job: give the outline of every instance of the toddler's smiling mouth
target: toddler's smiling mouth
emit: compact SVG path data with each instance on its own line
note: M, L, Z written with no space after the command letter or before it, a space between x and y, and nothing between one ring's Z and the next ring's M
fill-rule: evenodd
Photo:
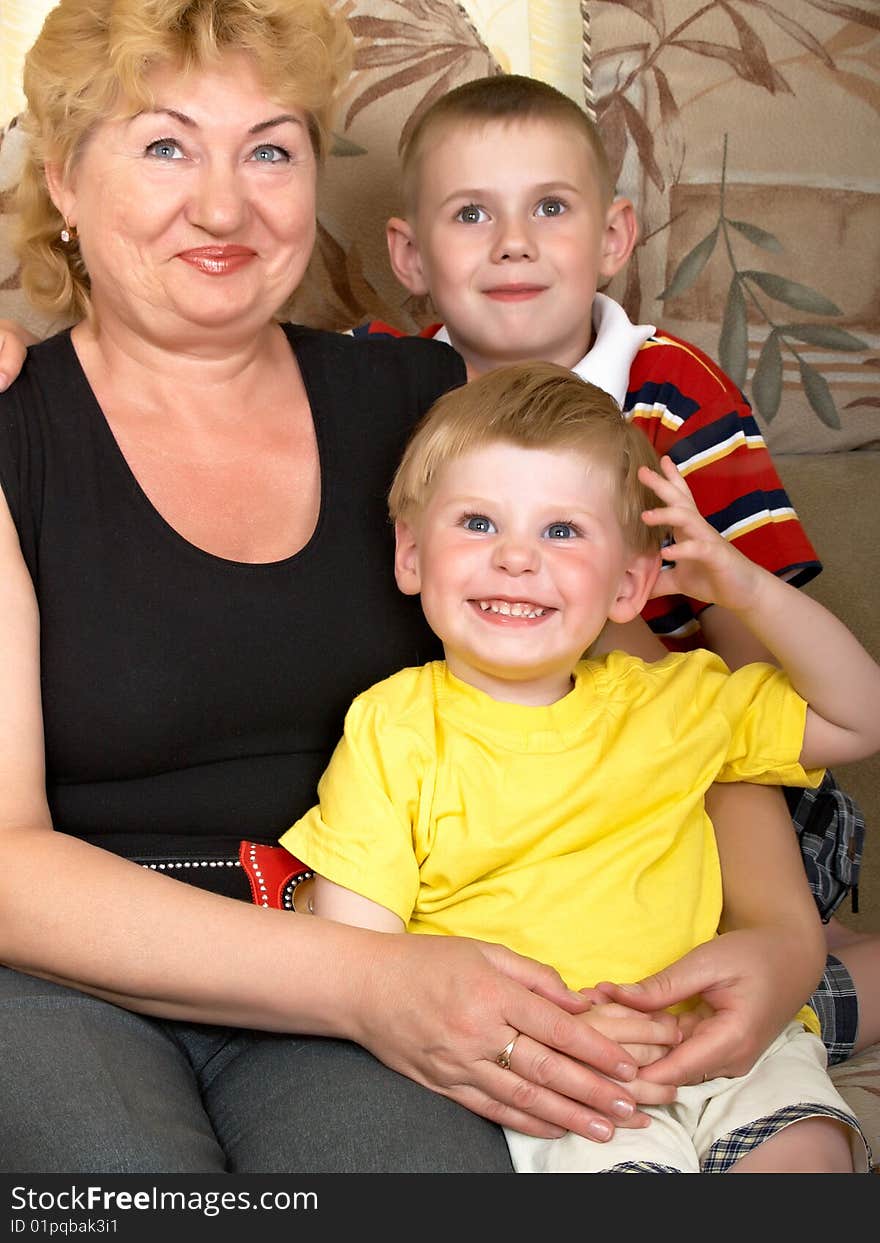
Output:
M549 612L556 611L544 606L525 601L511 601L493 598L485 598L471 601L481 612L499 616L533 620L546 616Z

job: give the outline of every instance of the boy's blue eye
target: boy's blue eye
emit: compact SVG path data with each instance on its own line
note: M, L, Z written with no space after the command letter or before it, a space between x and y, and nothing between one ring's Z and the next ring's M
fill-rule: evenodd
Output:
M480 207L474 204L468 204L460 209L456 214L455 219L464 223L477 223L481 222L487 218L485 211Z
M146 155L163 160L182 159L184 154L176 141L171 139L159 139L149 144L146 148Z
M256 148L252 154L252 158L257 162L274 163L284 162L289 160L289 152L285 149L279 146L272 144L262 144Z
M490 519L484 515L474 514L466 516L463 520L464 529L474 532L484 534L494 533L495 529L494 525Z
M564 540L576 538L578 532L572 524L565 522L553 522L545 530L544 534L546 538L553 540Z
M567 206L562 200L558 199L549 198L544 200L538 205L537 212L538 216L554 217L559 216L567 210Z

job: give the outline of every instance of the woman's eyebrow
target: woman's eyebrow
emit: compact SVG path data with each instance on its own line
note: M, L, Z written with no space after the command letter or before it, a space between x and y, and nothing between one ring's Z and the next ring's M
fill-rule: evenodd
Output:
M302 126L302 119L293 114L280 114L280 115L258 123L251 127L248 132L252 134L256 134L273 127L286 123L291 123Z
M131 119L135 120L138 116L151 115L165 115L173 118L186 127L196 127L198 123L191 117L174 108L158 107L154 109L145 109L135 114ZM248 134L256 134L285 123L302 124L302 119L294 114L285 113L257 123L248 130Z

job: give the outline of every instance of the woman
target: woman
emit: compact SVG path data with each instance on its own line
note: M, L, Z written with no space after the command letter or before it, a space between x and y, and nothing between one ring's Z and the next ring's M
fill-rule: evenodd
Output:
M436 651L417 609L395 591L383 496L410 426L439 392L466 379L458 356L436 342L361 342L278 323L275 317L303 276L314 241L315 180L331 103L348 64L348 33L315 0L65 0L51 14L25 68L33 149L22 192L24 284L35 301L82 317L75 328L33 349L20 379L0 400L0 653L5 678L0 711L0 1002L4 1007L4 1056L0 1065L0 1158L6 1171L139 1171L510 1170L499 1122L541 1136L572 1129L600 1139L633 1114L632 1057L573 1017L585 1008L551 971L493 946L452 939L384 936L252 906L238 859L241 838L272 842L308 806L352 695L403 664L422 663ZM663 1001L704 991L718 1011L677 1067L681 1080L759 1048L782 1000L755 985L766 951L747 935L706 946L664 979ZM669 1020L647 1018L619 1039L661 1044Z
M585 1008L549 969L477 942L383 936L251 906L236 856L240 838L272 841L308 805L352 694L398 665L426 660L432 649L419 617L395 591L382 496L408 428L439 392L466 379L457 355L432 343L365 345L276 322L275 315L303 277L315 236L315 179L333 96L345 74L350 36L317 0L61 0L29 55L25 77L34 145L23 185L23 273L31 297L82 316L76 327L38 346L0 408L0 648L5 683L0 712L0 849L4 1055L0 1084L0 1150L5 1171L509 1170L503 1135L485 1117L545 1136L570 1127L601 1138L633 1112L631 1057L571 1016ZM515 1039L509 1070L494 1060Z

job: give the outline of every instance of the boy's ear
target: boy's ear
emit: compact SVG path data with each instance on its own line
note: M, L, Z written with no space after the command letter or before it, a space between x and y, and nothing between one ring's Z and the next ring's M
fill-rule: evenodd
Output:
M661 554L657 553L634 554L625 568L618 586L618 593L608 613L608 620L622 624L629 622L639 615L648 599L661 568Z
M401 218L393 217L388 220L386 227L386 238L391 268L399 282L414 296L424 296L430 292L422 270L421 260L413 230L409 223Z
M399 518L395 523L395 576L398 587L402 593L409 595L419 594L421 587L419 562L418 543L415 531L411 524Z
M622 269L632 253L638 237L638 226L634 207L630 200L623 198L616 198L607 210L601 251L599 271L604 278L609 279Z

